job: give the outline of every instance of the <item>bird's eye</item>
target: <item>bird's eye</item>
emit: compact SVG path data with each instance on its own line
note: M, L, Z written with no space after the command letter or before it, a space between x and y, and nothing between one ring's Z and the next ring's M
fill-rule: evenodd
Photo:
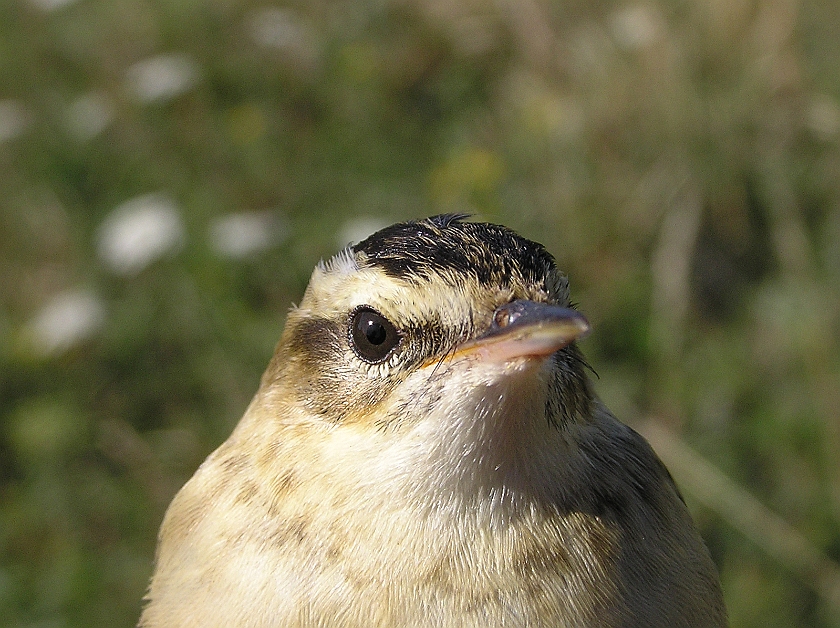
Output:
M354 350L361 359L371 363L379 363L385 360L400 341L400 336L393 324L378 312L366 306L362 306L354 311L350 324L350 339Z

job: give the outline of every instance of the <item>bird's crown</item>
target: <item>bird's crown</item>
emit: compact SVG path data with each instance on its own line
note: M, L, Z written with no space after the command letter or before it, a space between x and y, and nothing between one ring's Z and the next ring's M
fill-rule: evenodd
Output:
M486 289L508 287L525 292L540 291L559 304L568 301L568 286L564 277L557 271L554 258L538 243L525 239L506 227L486 223L464 222L465 214L445 214L423 220L399 223L378 231L351 248L359 262L379 267L390 277L422 281L444 280L448 283L461 284L468 281Z

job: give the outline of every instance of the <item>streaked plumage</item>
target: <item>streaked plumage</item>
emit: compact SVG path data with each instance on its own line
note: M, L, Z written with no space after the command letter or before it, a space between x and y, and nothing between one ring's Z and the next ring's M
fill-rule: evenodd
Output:
M397 626L725 626L726 618L716 569L666 469L643 438L615 419L594 395L575 340L588 330L584 318L569 308L568 283L545 248L499 226L466 222L454 215L390 226L316 268L300 306L290 311L282 338L251 405L230 438L213 453L174 499L161 529L156 568L140 623L142 627Z

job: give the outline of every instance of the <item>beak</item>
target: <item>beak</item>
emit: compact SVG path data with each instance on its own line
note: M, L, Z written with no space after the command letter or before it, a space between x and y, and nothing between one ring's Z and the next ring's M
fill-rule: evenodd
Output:
M505 362L514 358L525 357L535 358L548 356L586 335L590 330L590 325L584 316L571 308L525 300L517 300L499 307L494 314L492 324L485 334L458 347L453 357L461 355L477 355L480 359L495 362Z

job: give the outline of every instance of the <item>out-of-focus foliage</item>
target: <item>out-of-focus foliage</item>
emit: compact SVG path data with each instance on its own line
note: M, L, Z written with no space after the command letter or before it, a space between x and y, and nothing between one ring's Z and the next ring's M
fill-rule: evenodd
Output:
M840 546L840 25L834 0L586 1L499 0L305 1L274 4L228 0L7 0L0 4L0 622L5 626L132 626L151 570L156 531L168 500L208 453L225 438L246 406L282 328L285 310L300 297L315 262L387 222L447 211L466 211L510 226L548 246L571 277L574 297L596 329L582 345L600 375L597 389L621 418L654 417L800 533L829 571L819 574L768 553L759 516L745 528L685 490L721 572L734 627L839 626L840 608L815 582L835 583Z

